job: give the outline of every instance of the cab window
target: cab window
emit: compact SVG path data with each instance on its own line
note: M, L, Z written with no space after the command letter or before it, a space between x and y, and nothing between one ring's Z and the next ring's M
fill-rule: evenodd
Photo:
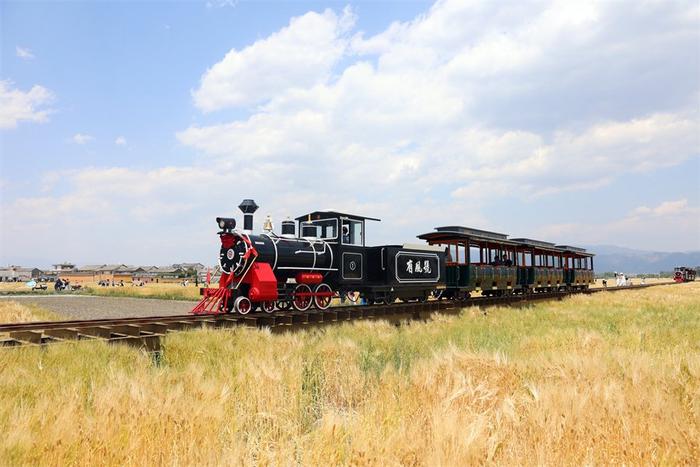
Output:
M336 239L338 235L337 231L338 227L338 219L323 219L321 220L316 220L312 221L316 228L316 233L317 238L321 239L328 240Z
M343 244L350 245L363 246L364 244L363 222L361 221L346 219L342 220L342 233L341 235Z

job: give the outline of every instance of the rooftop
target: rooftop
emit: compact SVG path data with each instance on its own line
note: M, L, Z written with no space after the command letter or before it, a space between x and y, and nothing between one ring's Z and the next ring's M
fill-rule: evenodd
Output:
M503 244L514 245L515 243L508 239L508 235L496 232L462 226L445 226L441 227L436 227L434 232L418 235L418 238L425 240L434 242L456 240L471 240L477 242L489 242Z
M318 210L310 213L296 218L297 221L304 221L309 219L314 220L331 218L342 217L359 220L364 220L381 221L377 218L368 217L352 214L343 213L332 210Z
M514 238L513 241L523 245L553 250L560 250L554 243L538 240L526 238Z

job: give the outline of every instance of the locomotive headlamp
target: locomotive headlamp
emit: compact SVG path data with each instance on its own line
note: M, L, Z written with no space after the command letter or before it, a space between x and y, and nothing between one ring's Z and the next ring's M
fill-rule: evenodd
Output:
M229 218L217 217L216 220L219 227L221 229L226 232L230 232L231 231L235 228L236 224L236 220L233 218Z

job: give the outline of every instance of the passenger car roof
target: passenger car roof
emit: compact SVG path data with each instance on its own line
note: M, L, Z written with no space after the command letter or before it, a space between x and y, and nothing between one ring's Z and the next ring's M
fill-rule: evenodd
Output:
M506 234L468 227L460 226L446 226L442 227L436 227L435 231L419 235L417 238L433 242L456 240L464 240L469 239L478 242L487 242L511 245L515 245L515 243L508 239Z

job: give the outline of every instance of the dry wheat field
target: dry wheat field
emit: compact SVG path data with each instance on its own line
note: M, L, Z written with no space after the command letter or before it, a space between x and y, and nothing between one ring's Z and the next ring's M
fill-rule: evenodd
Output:
M72 293L114 297L126 297L149 298L181 300L200 300L199 287L192 283L185 287L177 283L149 283L142 287L137 287L127 284L122 287L101 287L95 282L80 282L81 288L79 291L63 291L58 293L62 295ZM40 290L32 291L25 283L0 283L0 293L15 294L31 294L44 295L55 294L52 283L47 283L48 289L44 291Z
M521 309L466 310L460 315L395 326L377 320L288 334L276 334L252 329L192 331L168 335L160 358L129 348L95 342L0 350L0 464L191 465L461 465L698 464L700 460L700 282L641 290L580 296ZM6 316L26 317L39 310L20 311L3 304L0 321L7 321Z

